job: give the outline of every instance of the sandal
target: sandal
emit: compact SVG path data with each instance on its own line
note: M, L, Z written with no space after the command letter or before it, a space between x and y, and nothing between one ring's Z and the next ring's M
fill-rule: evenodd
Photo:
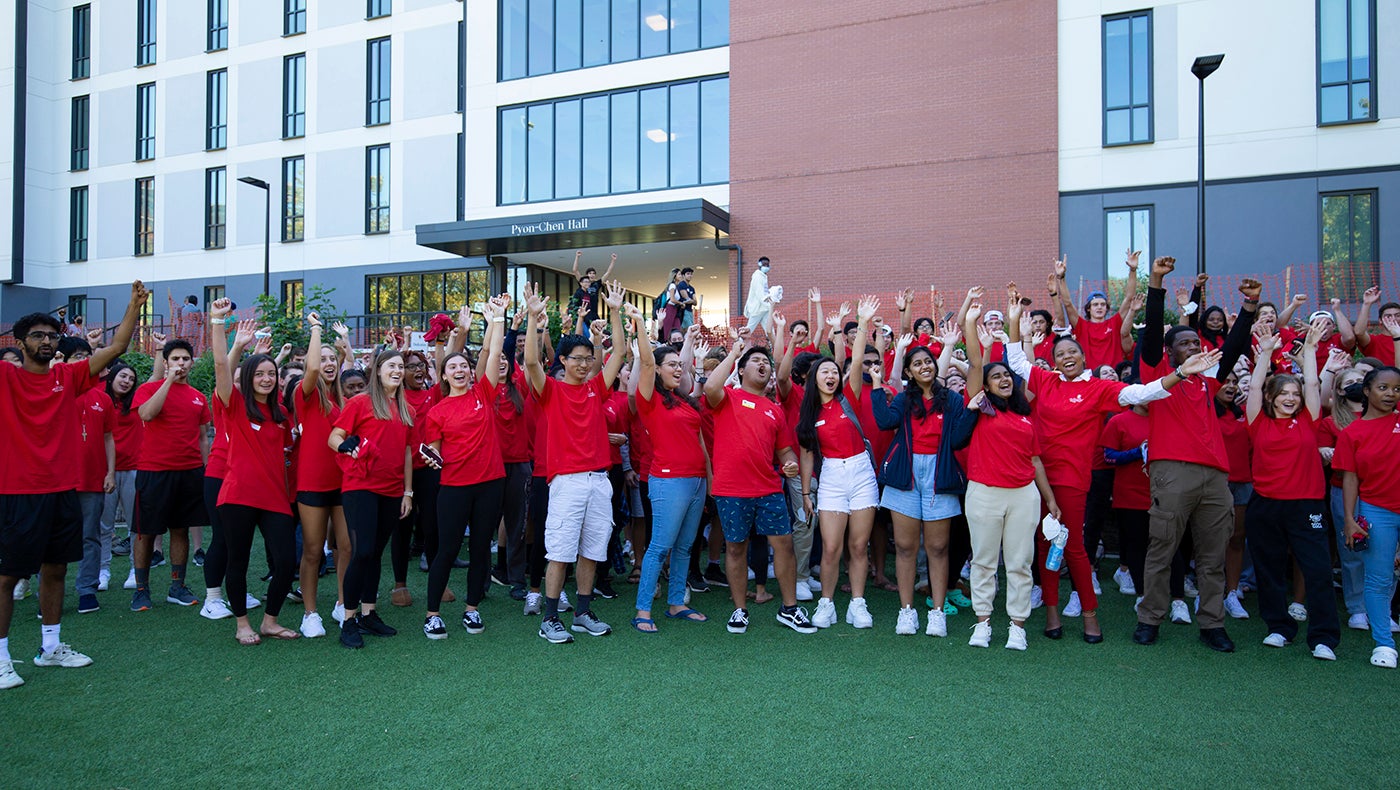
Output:
M881 576L874 579L876 585L881 589L888 592L898 592L898 588L897 584L893 583L886 577Z
M236 641L241 645L246 646L252 646L260 644L261 640L260 636L256 633L247 633L249 634L240 635L236 634L235 637Z
M672 619L681 619L693 622L707 622L709 618L694 609L686 608L673 614L668 610L665 614L666 617Z
M631 619L631 623L634 629L642 633L650 634L654 634L658 632L654 622L651 618L645 618L635 617ZM649 629L641 627L648 624L651 628Z
M273 632L260 632L260 636L281 640L292 640L300 638L301 634L293 629L285 628L281 628Z
M626 583L634 585L638 584L640 580L640 568L636 567L635 566L627 578Z

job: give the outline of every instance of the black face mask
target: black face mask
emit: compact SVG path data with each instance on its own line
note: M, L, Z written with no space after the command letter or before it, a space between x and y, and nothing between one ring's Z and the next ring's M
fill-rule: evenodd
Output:
M1343 394L1346 400L1355 403L1364 403L1366 399L1363 389L1363 384L1360 382L1354 382L1343 387Z

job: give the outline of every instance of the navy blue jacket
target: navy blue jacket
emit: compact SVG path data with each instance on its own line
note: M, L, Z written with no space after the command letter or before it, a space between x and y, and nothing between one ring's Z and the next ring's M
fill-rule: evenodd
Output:
M897 431L879 471L879 483L901 490L913 489L912 416L908 391L902 392L889 401L886 389L874 389L871 393L872 413L880 429ZM944 424L935 467L934 489L937 493L960 494L965 491L967 481L965 473L954 456L954 450L964 448L969 443L978 412L967 409L958 393L949 391L943 408Z

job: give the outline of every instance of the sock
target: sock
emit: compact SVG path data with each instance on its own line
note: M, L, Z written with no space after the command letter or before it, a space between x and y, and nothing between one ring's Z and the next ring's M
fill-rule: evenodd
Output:
M711 567L718 568L720 564L718 560L712 560L714 559L708 561L707 570Z
M545 597L545 611L544 615L545 619L557 619L559 611L559 598L555 597Z
M135 571L137 590L147 590L149 585L149 579L150 569L149 568L136 568Z
M61 625L56 624L54 625L41 625L42 647L42 653L48 653L56 649L60 641L60 631Z
M186 568L185 564L171 564L171 587L183 586Z
M8 636L4 638L0 638L0 662L8 662L12 660L9 651L9 641Z
M223 592L222 587L206 587L206 601L223 600Z
M790 606L786 605L781 606L781 611L786 614L790 614L796 611L799 608L795 605Z
M580 593L578 596L578 601L575 610L575 615L583 613L591 612L591 603L594 596L592 595L585 595Z

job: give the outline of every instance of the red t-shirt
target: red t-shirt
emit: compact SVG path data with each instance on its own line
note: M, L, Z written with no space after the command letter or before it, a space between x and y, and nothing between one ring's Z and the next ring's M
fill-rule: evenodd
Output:
M333 426L342 429L350 436L357 436L370 441L373 446L372 457L368 463L345 454L337 454L342 469L342 491L364 490L391 497L401 497L404 492L404 458L413 429L398 420L396 415L387 420L378 419L375 415L369 393L365 392L355 396L347 402Z
M1301 409L1293 418L1271 418L1261 412L1249 426L1255 450L1252 465L1255 493L1276 500L1322 499L1326 489L1314 421L1305 409Z
M1074 327L1074 335L1083 349L1086 369L1093 370L1102 365L1115 365L1124 360L1125 356L1122 346L1121 333L1123 322L1121 315L1115 312L1101 322L1094 322L1082 317Z
M417 445L421 440L421 431L426 419L427 412L438 400L441 392L439 387L430 385L421 390L415 390L405 387L403 391L404 396L410 407L414 416L414 426L409 433L409 441L413 449L413 468L417 470L427 468L426 462L417 451Z
M116 422L113 432L116 449L116 471L128 471L136 469L141 444L144 431L144 424L134 408L125 414L120 413L120 407L115 408Z
M605 470L611 465L604 405L611 393L605 385L601 375L596 375L578 386L546 377L544 389L540 393L540 402L548 427L549 441L546 449L549 481L558 475Z
M205 477L221 480L226 477L228 469L228 436L224 425L222 412L215 410L213 414L213 437L205 469Z
M498 390L483 376L464 394L445 398L437 402L427 413L423 427L423 443L439 442L444 462L440 484L447 486L466 486L503 478L505 474L493 407Z
M527 407L535 416L528 429L532 432L531 444L532 458L532 477L548 478L547 470L548 448L548 421L541 416L538 397L530 387L525 390L528 403Z
M1254 480L1252 466L1253 441L1246 418L1242 415L1237 417L1231 410L1217 418L1228 460L1228 481L1234 483L1250 483Z
M241 394L236 390L230 395L230 403L226 406L216 397L213 405L228 438L228 465L216 505L238 505L291 515L287 465L292 443L291 420L286 418L280 423L272 422L270 408L265 404L257 404L263 418L259 423L250 419Z
M1400 455L1400 410L1386 417L1374 419L1357 418L1342 431L1333 458L1333 469L1354 472L1359 478L1359 497L1369 504L1400 514L1400 463L1395 462Z
M1120 413L1118 398L1126 384L1091 377L1082 381L1064 381L1059 374L1032 366L1028 383L1029 390L1036 396L1033 402L1034 422L1048 481L1053 485L1087 491L1091 483L1094 456L1099 453L1102 415Z
M1040 342L1035 344L1033 350L1034 359L1042 360L1054 365L1053 352L1054 345L1057 335L1051 334Z
M336 458L337 453L327 445L334 423L341 411L333 399L329 399L330 413L324 413L318 392L313 391L310 395L305 394L301 387L297 386L294 393L294 401L300 432L296 455L296 486L298 491L315 492L335 491L341 489L342 473Z
M630 410L627 393L619 390L613 390L604 403L605 424L609 433L630 434ZM621 445L613 445L610 440L608 444L610 464L616 466L622 463Z
M739 388L726 387L721 402L713 408L715 425L714 469L713 492L714 496L745 497L760 497L782 491L782 480L776 468L777 453L792 446L786 421L781 408L766 397L751 394Z
M801 385L794 383L790 385L788 396L782 400L781 405L788 429L788 435L787 439L790 447L794 448L795 453L800 446L796 434L796 429L800 416L801 403L805 394L805 388ZM707 446L713 446L712 442L707 441ZM713 427L711 423L711 432Z
M203 427L211 421L209 405L203 393L188 384L175 382L170 385L160 413L152 420L147 421L137 468L143 471L179 471L199 468L205 463L200 450ZM150 400L163 385L163 381L153 381L140 385L133 399L133 411Z
M1396 362L1395 347L1395 339L1387 334L1380 334L1368 333L1367 342L1360 346L1361 351L1364 356L1370 356L1379 360L1386 366L1395 366Z
M661 478L693 478L706 476L706 459L701 443L701 413L684 402L678 402L671 409L665 406L660 392L653 391L651 398L644 398L639 391L636 401L640 421L652 439L652 456L650 460L649 476Z
M514 384L521 401L521 410L517 411L504 383L498 390L496 405L494 411L499 442L504 463L519 463L530 462L533 457L533 446L535 413L534 404L529 394L529 386L521 372L517 371Z
M107 468L105 435L115 433L116 420L115 407L103 388L94 387L79 398L82 450L79 455L80 465L79 481L77 488L78 492L103 493Z
M649 479L651 471L651 466L654 461L654 449L650 434L640 418L629 419L629 456L632 469L643 481Z
M88 361L82 361L55 365L42 374L33 374L11 364L0 365L0 437L7 450L0 455L0 494L36 494L75 490L79 481L79 452L81 445L81 428L78 398L101 382L91 374Z
M969 451L968 479L990 487L1003 488L1020 488L1034 481L1034 466L1031 459L1041 453L1031 418L1007 411L979 417L972 435Z
M1150 479L1142 462L1136 461L1114 466L1114 481L1112 495L1113 507L1128 510L1147 511L1151 506ZM1149 418L1129 409L1110 418L1103 428L1100 438L1100 447L1119 451L1132 449L1147 441L1149 432Z
M1326 447L1335 448L1342 432L1338 427L1333 417L1329 415L1321 420L1315 425L1319 448ZM1336 469L1334 463L1331 468L1330 483L1332 487L1341 489L1343 480L1343 475L1341 471Z
M815 426L821 454L824 459L842 459L849 458L865 453L865 447L860 431L846 416L838 399L835 398L821 406L816 417ZM853 410L856 403L852 403Z
M934 409L931 400L924 400L925 418L911 417L912 439L912 452L916 454L934 455L938 454L943 430L943 413ZM915 388L907 391L906 397L921 397Z
M1213 467L1229 474L1228 460L1213 400L1220 387L1218 380L1197 375L1179 383L1171 391L1170 397L1149 404L1151 430L1149 440L1149 463L1160 460L1173 460ZM1165 352L1162 360L1155 366L1141 365L1142 383L1150 383L1172 373L1174 368Z
M873 415L873 406L869 393L872 388L871 383L864 383L860 398L856 399L848 381L843 391L852 409L857 415L864 438L870 442L875 458L884 459L895 435L895 431L881 431Z

